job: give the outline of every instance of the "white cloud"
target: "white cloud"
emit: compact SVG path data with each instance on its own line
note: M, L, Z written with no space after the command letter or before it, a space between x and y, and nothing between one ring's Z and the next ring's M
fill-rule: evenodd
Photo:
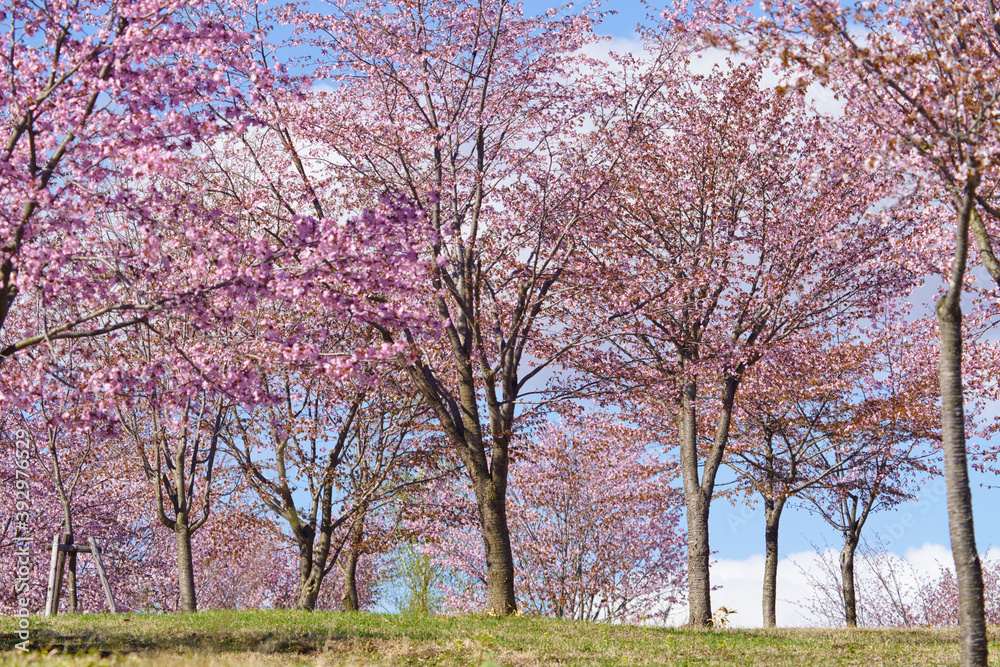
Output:
M712 584L721 588L712 592L713 608L723 605L738 612L728 617L732 627L759 627L763 626L762 595L764 564L764 554L756 554L742 560L720 559L711 565ZM811 567L811 561L820 558L815 552L803 552L778 560L776 617L778 625L788 627L815 625L815 620L808 617L803 610L796 606L795 602L804 602L811 593L811 588L805 576L795 563L805 568Z
M605 63L611 63L610 53L624 54L629 53L639 54L643 52L643 48L642 41L636 38L620 37L613 37L586 44L579 52L589 57L594 58Z
M614 37L586 45L579 52L603 63L607 66L614 66L610 53L625 54L630 53L641 59L647 56L641 39L625 37ZM709 75L717 68L725 70L746 60L743 56L730 50L711 47L704 49L693 55L687 68L690 73L696 75ZM837 117L842 113L844 105L842 100L835 99L833 91L814 83L807 88L806 97L808 104L817 112ZM774 88L780 84L791 85L786 76L779 74L781 69L774 60L773 67L764 71L760 85L765 88Z

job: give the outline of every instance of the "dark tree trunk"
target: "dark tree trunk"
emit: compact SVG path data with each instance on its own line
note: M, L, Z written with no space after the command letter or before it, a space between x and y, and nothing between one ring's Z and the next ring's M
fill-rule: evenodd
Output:
M776 583L779 551L778 550L779 522L786 499L780 499L776 501L765 499L765 565L762 602L764 628L776 628Z
M327 490L324 495L324 503L322 523L318 536L312 525L296 522L298 528L293 530L299 548L298 585L296 609L311 611L315 610L322 584L325 579L331 548L334 526L330 521L329 508L326 503L332 491Z
M67 554L66 564L67 571L68 613L74 614L78 613L77 555L74 550ZM74 545L72 514L72 510L69 499L62 489L61 476L58 476L59 488L64 514L64 527L63 544Z
M949 529L959 594L959 613L961 660L963 667L984 667L988 664L983 585L981 566L975 542L971 494L966 449L964 402L962 379L962 315L958 298L949 299L950 294L938 302L937 311L940 333L940 380L942 415L942 446L947 490Z
M174 529L177 561L180 611L184 612L197 612L197 606L191 542L191 532L187 521L187 517L182 514L177 516Z
M299 583L296 608L309 611L315 610L321 586L327 573L327 567L331 559L333 533L340 522L331 522L332 502L332 488L328 487L323 491L322 512L318 534L313 525L300 522L296 519L292 524L298 528L292 528L299 548ZM338 558L335 553L332 560Z
M317 603L321 580L309 577L303 579L300 577L299 591L297 596L295 609L309 611L314 611Z
M735 397L744 368L741 364L734 374L724 379L722 387L721 408L715 430L714 441L701 466L699 457L697 419L695 405L697 386L693 380L687 382L682 388L678 415L681 470L684 488L688 533L687 537L689 593L689 627L706 627L712 624L710 569L710 554L708 525L710 504L713 496L716 476L722 462L728 440ZM699 478L699 469L703 471Z
M295 608L301 610L314 611L323 577L322 566L318 570L314 567L313 542L310 529L308 538L304 535L296 535L298 544L299 555L298 574L298 589Z
M487 593L488 613L504 616L514 613L516 609L514 585L514 567L506 509L505 496L505 489L498 489L491 479L476 485L477 503L481 520L486 560Z
M296 609L311 611L315 610L321 586L327 573L327 565L331 558L333 534L341 522L332 520L332 504L333 492L332 485L328 485L323 489L320 504L320 516L309 523L301 521L291 502L286 505L286 512L283 516L289 522L299 550L299 580ZM332 560L338 558L335 553ZM318 522L318 532L315 527Z
M439 394L439 383L429 380L434 376L429 368L416 364L406 366L409 374L435 414L465 467L473 486L480 518L485 554L488 613L503 616L515 613L517 609L514 587L514 567L506 509L506 492L508 476L508 449L513 423L513 401L502 403L491 393L496 387L489 387L488 400L490 413L491 447L487 450L483 433L477 394L472 369L459 344L455 343L456 357L459 361L459 400ZM516 378L509 369L504 375L505 396L517 395L512 387Z
M845 620L849 627L857 627L858 623L854 563L854 557L858 544L858 536L847 536L839 558L841 574L841 581L844 603Z
M68 613L74 614L78 613L78 596L77 592L78 588L77 577L77 555L75 551L72 551L67 554L67 578L68 600ZM65 544L74 545L72 534L66 534Z
M362 512L351 527L350 545L345 555L345 559L342 569L344 577L344 590L342 596L343 608L345 612L356 612L360 610L357 588L357 566L362 550L364 520L365 514Z
M360 610L357 588L356 571L360 554L353 550L346 554L343 570L344 576L344 590L342 596L342 604L344 612L356 612Z

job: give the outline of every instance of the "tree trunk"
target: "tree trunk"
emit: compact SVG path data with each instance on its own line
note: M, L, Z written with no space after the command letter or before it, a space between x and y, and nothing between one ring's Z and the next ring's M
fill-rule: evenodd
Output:
M350 545L345 556L345 562L342 567L344 578L344 590L342 596L343 608L345 612L356 612L360 610L357 588L357 564L361 554L365 513L363 511L351 526Z
M78 613L77 553L72 551L67 554L66 564L67 571L68 613L74 614ZM58 477L60 489L59 488L64 514L64 527L63 544L72 546L74 544L72 511L69 500L63 490L60 476Z
M840 555L840 564L846 624L850 627L858 627L857 615L854 561L855 552L858 545L858 537L847 535L845 539L845 544Z
M352 550L347 554L343 568L344 578L344 590L342 596L342 604L344 612L358 612L360 608L357 589L356 571L360 554L356 551Z
M175 536L180 606L180 612L197 612L197 607L193 568L193 563L191 543L191 533L185 516L179 515L175 521L175 526L174 530Z
M487 597L487 613L503 616L510 615L516 611L516 602L514 588L514 567L506 509L505 495L491 479L477 483L475 488L482 527L486 559Z
M299 610L314 611L315 609L322 580L322 567L318 573L319 577L314 566L312 531L305 531L296 535L299 550L298 589L295 608Z
M415 385L433 411L469 475L476 498L483 538L485 555L488 613L503 616L513 614L517 609L514 587L514 567L506 508L506 491L509 459L508 448L514 425L514 405L519 391L516 372L519 364L519 345L513 337L507 342L500 377L489 375L484 387L490 422L491 446L487 447L483 434L479 403L481 396L476 384L473 358L471 354L473 333L478 323L468 315L479 306L466 301L446 329L456 364L458 396L449 393L431 368L421 363L411 363L399 357ZM463 250L462 290L455 297L461 304L474 287L467 279L474 274L474 255ZM438 311L447 316L450 306L438 296ZM498 398L496 392L498 379L502 387L503 401Z
M357 564L360 555L356 550L351 550L346 555L345 562L343 566L344 582L344 590L342 596L342 604L344 612L356 612L360 610L358 597L356 576Z
M708 531L709 505L699 478L696 414L694 404L697 388L695 382L688 382L682 390L680 411L678 415L680 451L687 525L687 562L689 589L688 597L689 613L688 627L704 627L710 625L712 620L709 564L710 554Z
M299 588L295 608L299 610L310 611L314 611L317 603L319 590L322 579L312 576L308 576L304 578L300 577Z
M492 451L489 457L484 441L478 403L479 399L468 354L459 331L467 332L469 324L464 314L457 318L460 326L448 329L458 367L459 396L457 401L450 397L442 398L440 383L435 380L433 370L419 364L405 364L416 386L436 415L469 475L475 493L483 537L486 563L487 613L503 616L513 614L517 609L514 588L514 567L506 509L506 489L508 469L508 447L513 425L513 400L516 377L510 374L510 368L516 368L516 362L503 373L505 405L489 393L496 387L488 387L487 398L490 408ZM443 302L439 306L441 312L448 312Z
M59 459L56 453L54 437L49 444L52 455L55 485L58 492L64 515L62 544L72 546L74 543L74 527L71 500L64 487L62 475L59 465ZM67 574L66 572L68 613L75 614L79 612L78 599L77 562L77 555L75 551L69 551L66 558Z
M685 493L686 501L687 531L687 561L689 584L688 602L689 606L689 626L697 627L710 626L712 621L711 600L711 589L709 569L710 559L710 551L708 533L709 505L704 499L700 490L690 493Z
M71 551L67 555L66 563L67 569L68 613L74 614L78 613L78 603L77 562L77 555L75 551ZM70 545L74 545L74 537L70 532L64 535L64 544Z
M776 628L776 583L779 551L778 546L779 524L785 500L781 499L777 501L765 499L765 565L762 602L764 628Z
M942 446L947 490L949 529L959 594L959 613L961 660L963 667L985 667L988 661L982 571L975 542L971 494L967 461L962 373L962 314L958 298L946 297L939 301L937 307L940 335L940 381L942 416Z

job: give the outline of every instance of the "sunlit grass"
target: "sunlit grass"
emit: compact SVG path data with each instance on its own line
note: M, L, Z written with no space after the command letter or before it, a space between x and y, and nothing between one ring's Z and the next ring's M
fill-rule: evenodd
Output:
M0 663L12 665L196 665L200 666L273 665L510 665L773 665L778 666L837 665L868 667L884 665L958 665L957 634L952 630L855 630L801 629L757 630L725 629L704 631L636 626L612 626L521 617L504 619L481 616L433 617L426 616L280 611L211 611L186 615L94 615L31 619L31 654L11 650L16 639L12 619L0 620ZM994 629L991 638L992 665L1000 651L1000 638Z

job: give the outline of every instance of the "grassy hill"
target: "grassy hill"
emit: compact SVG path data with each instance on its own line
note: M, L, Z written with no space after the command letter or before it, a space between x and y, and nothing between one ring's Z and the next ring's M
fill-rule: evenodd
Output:
M0 663L7 665L195 665L199 666L276 665L480 665L484 667L547 665L762 665L772 666L851 665L870 667L885 665L958 665L956 634L953 630L864 630L780 629L775 631L726 629L701 631L631 626L612 626L523 617L502 619L481 616L433 617L281 611L212 611L189 615L95 615L31 619L31 654L11 650L17 640L12 619L0 619ZM993 628L990 647L992 663L1000 652L1000 633Z

